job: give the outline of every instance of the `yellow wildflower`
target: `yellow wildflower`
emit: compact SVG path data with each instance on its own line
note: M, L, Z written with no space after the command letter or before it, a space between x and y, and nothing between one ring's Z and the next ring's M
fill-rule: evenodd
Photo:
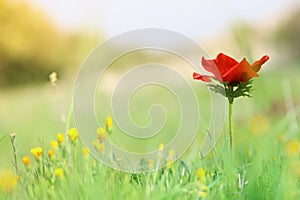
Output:
M71 128L69 131L69 135L70 141L75 141L78 137L78 130L75 128Z
M161 143L159 146L158 151L162 152L164 149L164 144Z
M205 185L203 183L200 187L201 190L204 191L208 191L209 188Z
M199 168L197 171L197 175L199 179L201 182L205 182L206 180L206 172L204 168Z
M97 132L97 138L101 141L99 142L104 142L106 136L106 132L105 128L101 127L97 129L96 134Z
M111 117L107 117L106 120L106 127L108 132L111 133L112 131L112 118Z
M92 167L96 167L97 165L97 164L96 160L93 160L92 163Z
M58 133L57 136L57 140L58 144L62 144L64 140L64 134L62 133Z
M300 145L299 141L295 140L289 140L286 145L286 150L287 154L291 156L294 155L298 155L300 150Z
M27 167L28 166L30 165L30 158L28 156L24 156L22 159L23 164Z
M269 131L270 127L270 123L268 117L265 115L260 114L255 116L250 120L250 127L251 133L255 136L261 136L265 134Z
M55 154L55 152L52 148L51 150L48 150L48 155L50 159L53 159Z
M0 191L6 192L7 193L11 193L13 190L17 185L17 177L13 172L8 170L9 171L4 171L1 173L0 174Z
M171 159L175 159L174 158L175 153L174 150L170 149L172 150L169 150L168 156L173 158Z
M89 155L89 149L87 147L83 147L82 150L83 155L86 157L90 156Z
M41 147L35 147L37 148L33 148L32 147L31 152L35 157L35 158L39 158L43 155L42 154L43 151Z
M164 144L161 143L159 146L157 155L158 157L158 159L162 159L163 156Z
M198 192L198 196L202 198L206 198L207 197L207 193L209 189L205 184L201 183L200 184Z
M172 166L174 159L174 154L175 154L174 150L169 150L168 156L167 159L167 168L170 168Z
M149 169L153 169L154 167L154 160L153 159L149 159L148 161L148 165Z
M52 140L51 142L50 140L50 145L53 150L56 150L58 146L58 142L54 140Z
M58 168L54 170L54 173L56 177L61 178L64 176L64 170L62 168Z
M92 142L94 147L100 152L103 153L105 149L105 147L103 143L101 143L97 140L96 140Z
M206 198L207 197L207 193L203 191L199 191L198 193L199 197Z

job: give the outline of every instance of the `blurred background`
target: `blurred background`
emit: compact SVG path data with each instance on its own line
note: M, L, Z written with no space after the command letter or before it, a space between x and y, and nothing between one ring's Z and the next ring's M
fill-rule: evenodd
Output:
M271 125L279 122L289 110L294 108L300 101L300 93L296 92L299 84L300 60L300 3L296 0L272 0L226 1L217 0L209 1L185 1L175 0L160 1L156 0L148 1L128 0L130 1L104 0L75 1L67 0L62 1L52 0L0 0L0 135L0 146L1 152L9 152L1 155L0 164L7 165L7 158L11 159L11 149L8 135L13 132L17 132L17 137L20 156L29 153L29 149L40 144L47 143L50 138L55 139L57 133L66 131L61 119L66 116L72 97L72 89L76 74L81 64L91 51L101 42L117 34L139 28L151 27L169 29L188 36L202 46L213 59L221 51L240 60L245 56L251 62L266 54L270 56L270 61L262 68L261 79L256 79L253 100L245 99L239 100L244 113L237 117L238 125L241 130L251 130L265 119L262 129L268 129ZM165 60L169 63L175 63L176 59L168 55L162 55L158 58L149 53L138 53L131 55L113 68L116 74L124 66L129 65L133 66L140 62ZM54 71L58 73L57 89L52 87L49 80L49 74ZM254 128L257 133L262 130ZM256 122L256 115L260 117ZM187 73L192 74L192 70Z

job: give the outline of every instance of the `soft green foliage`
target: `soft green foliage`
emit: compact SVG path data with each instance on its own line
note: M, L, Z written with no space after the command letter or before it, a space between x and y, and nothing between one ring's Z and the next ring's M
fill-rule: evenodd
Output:
M39 116L33 119L23 117L23 122L18 119L12 120L24 124L24 128L16 126L19 168L21 172L16 186L12 192L0 192L0 199L111 199L277 199L298 199L300 194L299 182L300 178L300 152L299 129L293 129L294 120L299 124L299 115L300 109L296 106L287 113L285 111L285 102L287 101L280 78L283 72L270 72L267 76L262 74L260 79L254 80L253 98L238 98L235 103L234 115L235 135L235 167L231 166L228 135L228 129L224 127L224 132L215 148L208 157L202 159L198 156L191 160L184 156L170 167L166 167L153 172L138 174L131 174L111 169L94 160L92 156L84 156L82 150L82 144L78 141L58 147L55 153L55 159L50 159L47 152L50 148L50 140L56 140L56 133L64 128L59 125L59 115L48 115L44 113L36 112L30 117ZM21 161L23 156L30 155L30 147L39 146L43 148L43 157L38 161L31 155L31 167L25 167ZM10 149L8 137L1 136L1 148L6 160L12 160L13 154L7 150ZM296 92L299 82L296 71L284 72L289 78L291 92ZM41 110L46 104L50 106L56 102L49 100L49 95L44 95L41 91L39 95L44 98L46 103L41 105L32 99L32 104ZM42 136L31 135L32 129L39 130L47 130L42 138L38 140ZM141 161L141 167L151 168L149 161ZM300 98L299 93L293 93L293 102L298 102ZM62 176L55 175L56 168L64 170ZM2 110L2 114L9 115L8 111ZM0 127L4 133L9 129ZM28 134L34 139L28 141ZM0 183L3 176L0 169ZM40 123L47 120L48 125ZM26 109L21 107L18 108L16 103L16 109ZM12 98L7 91L7 97ZM45 116L39 121L40 116ZM9 165L11 169L14 170L13 166ZM25 97L21 99L28 101ZM26 126L24 120L28 122ZM50 92L44 87L45 91Z
M33 161L29 167L23 167L18 184L13 194L1 194L6 198L12 195L17 198L24 197L28 199L98 199L130 199L134 198L143 199L262 199L273 199L277 197L281 199L292 199L298 197L300 189L298 183L300 178L299 170L300 164L299 149L292 147L290 152L290 143L276 139L280 134L274 130L273 134L269 134L259 137L260 141L256 142L258 136L254 136L247 142L238 142L239 150L235 152L238 158L237 167L231 168L227 137L222 138L218 147L204 160L196 159L189 168L183 160L178 160L171 166L153 172L138 174L126 173L108 168L95 160L90 156L83 155L81 151L82 145L77 142L68 145L64 143L55 152L55 156L51 160L45 152L41 158ZM60 177L54 172L58 168L62 169L64 174ZM141 167L152 168L147 162L141 162ZM289 120L283 119L284 123L288 126ZM254 151L249 151L249 147L255 147ZM293 192L289 192L289 187L293 187ZM298 140L295 145L300 145Z
M18 1L0 0L0 33L1 37L0 44L0 86L22 84L35 81L46 81L49 74L53 71L63 72L65 68L78 64L91 48L90 43L99 39L89 37L84 33L75 33L66 31L54 25L50 19L41 11L23 1Z
M300 23L299 19L300 15L300 6L296 6L289 12L288 16L283 19L275 31L273 38L272 37L274 44L278 49L279 53L284 54L285 58L284 62L288 62L289 64L297 62L299 62L300 50L300 41L299 37L300 31Z
M4 136L3 135L0 139L0 142L6 137Z

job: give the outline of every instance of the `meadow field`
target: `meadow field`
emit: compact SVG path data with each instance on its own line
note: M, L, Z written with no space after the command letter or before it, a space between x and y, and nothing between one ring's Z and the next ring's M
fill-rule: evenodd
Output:
M77 1L0 0L0 194L0 199L147 199L212 199L255 199L300 199L300 94L299 90L300 58L300 9L299 1L294 0L230 2L209 1L151 1L147 3L140 1ZM78 95L79 88L84 92ZM250 91L249 84L253 84Z
M97 161L81 143L79 138L70 135L61 119L60 106L66 115L72 98L71 81L58 80L59 100L50 82L42 85L35 85L20 89L16 87L12 90L5 90L1 92L1 157L0 194L2 199L100 199L231 199L296 199L300 196L299 184L300 176L299 107L298 78L299 70L295 67L289 70L283 69L272 69L264 71L260 76L254 80L253 98L240 98L236 100L234 109L235 159L235 166L231 166L229 149L227 120L224 126L221 137L212 152L206 158L201 158L198 151L197 144L192 146L196 154L191 161L189 158L190 150L182 157L175 160L174 152L166 158L161 158L161 162L167 163L164 168L155 170L156 163L145 160L140 166L154 171L135 174L124 172L110 168ZM18 166L18 172L15 171L15 165L14 154L11 142L11 133L16 133L14 144L16 148L16 159ZM160 143L151 142L152 148L159 150L163 148ZM57 133L63 133L65 140L61 141L57 137ZM35 147L41 147L42 151L40 155L35 152ZM140 101L141 106L135 103L135 107L143 107L146 102ZM174 131L170 126L166 132ZM28 156L31 161L22 160ZM139 115L138 111L134 109L135 115ZM100 120L106 120L104 115ZM70 123L70 128L75 125Z

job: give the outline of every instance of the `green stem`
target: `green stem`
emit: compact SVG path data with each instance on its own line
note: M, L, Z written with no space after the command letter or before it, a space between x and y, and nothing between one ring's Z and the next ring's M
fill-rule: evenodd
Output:
M229 100L229 132L230 144L231 158L233 167L234 165L234 152L233 145L234 147L233 140L233 133L232 118L232 113L233 103L233 99L231 100Z
M10 136L10 138L13 150L14 164L14 168L15 166L16 174L19 176L20 175L19 172L17 158L17 154L16 139L16 135L15 133L11 133Z

